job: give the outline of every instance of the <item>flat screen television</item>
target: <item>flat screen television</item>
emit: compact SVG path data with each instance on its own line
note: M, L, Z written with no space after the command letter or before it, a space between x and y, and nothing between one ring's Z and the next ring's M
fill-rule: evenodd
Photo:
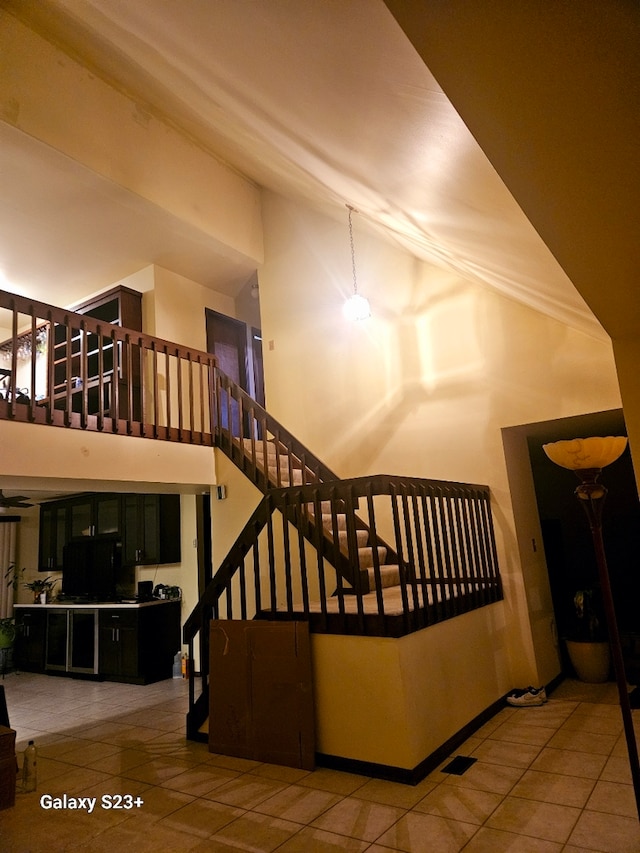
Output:
M63 567L62 592L65 597L98 601L108 601L116 598L116 586L119 579L122 560L122 541L115 537L105 536L103 537L79 538L69 541L63 548Z

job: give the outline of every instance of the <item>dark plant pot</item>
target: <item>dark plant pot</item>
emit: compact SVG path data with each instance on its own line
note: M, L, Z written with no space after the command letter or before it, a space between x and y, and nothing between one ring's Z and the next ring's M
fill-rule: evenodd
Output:
M572 664L580 680L589 683L599 683L606 682L609 678L611 663L610 647L608 641L601 642L579 641L566 640L567 650Z
M13 627L8 631L3 628L0 628L0 649L11 648L13 644L15 635L15 630Z

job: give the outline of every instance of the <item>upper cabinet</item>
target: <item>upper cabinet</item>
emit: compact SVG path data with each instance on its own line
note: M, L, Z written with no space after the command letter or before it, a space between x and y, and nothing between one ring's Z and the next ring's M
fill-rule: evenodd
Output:
M181 561L180 522L180 495L94 493L41 504L40 512L39 571L62 571L64 545L73 538L109 535L118 535L123 541L123 562L124 566L176 563Z
M89 412L94 413L103 410L116 416L120 413L112 411L116 400L121 400L124 406L131 376L135 396L139 394L139 360L135 358L121 358L122 354L114 349L114 343L106 334L100 341L100 336L73 326L56 324L53 330L54 362L54 397L59 408L65 408L67 395L71 394L73 411L80 411L85 379L83 375L83 359L86 355L86 388ZM137 331L142 331L142 294L125 287L117 287L76 307L75 311L95 319ZM117 382L123 397L115 395L114 383ZM99 396L101 392L104 396L101 407Z
M140 495L125 495L123 503L123 561L125 565L149 565L181 562L180 527L180 495Z

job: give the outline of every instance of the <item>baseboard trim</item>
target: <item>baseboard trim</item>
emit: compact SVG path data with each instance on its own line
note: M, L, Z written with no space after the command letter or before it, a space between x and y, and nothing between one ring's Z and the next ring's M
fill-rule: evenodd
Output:
M316 752L317 765L329 768L371 777L415 786L444 761L463 743L476 731L487 722L504 707L504 698L501 698L485 709L415 767L410 769L364 761Z

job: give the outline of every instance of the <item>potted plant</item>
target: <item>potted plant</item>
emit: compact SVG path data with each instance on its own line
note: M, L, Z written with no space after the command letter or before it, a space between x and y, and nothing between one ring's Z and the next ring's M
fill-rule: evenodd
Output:
M600 596L597 588L576 590L573 598L574 614L572 630L566 641L567 650L579 680L591 683L599 683L607 681L610 673L610 649Z
M23 583L23 586L33 592L34 598L34 603L46 603L47 600L52 590L57 582L57 578L52 580L49 575L47 578L43 579L38 578L32 581Z
M15 637L16 632L14 619L11 617L0 618L0 649L7 649L12 647Z

